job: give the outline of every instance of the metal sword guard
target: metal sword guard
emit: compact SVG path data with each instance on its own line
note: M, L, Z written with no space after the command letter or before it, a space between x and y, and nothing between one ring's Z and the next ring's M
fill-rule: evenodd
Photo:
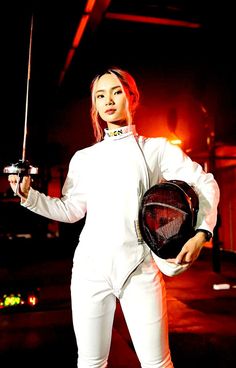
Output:
M26 176L38 174L38 167L31 166L28 160L21 160L21 159L16 163L12 164L3 168L3 173L10 174L8 175L13 174L18 175L22 177L22 176Z

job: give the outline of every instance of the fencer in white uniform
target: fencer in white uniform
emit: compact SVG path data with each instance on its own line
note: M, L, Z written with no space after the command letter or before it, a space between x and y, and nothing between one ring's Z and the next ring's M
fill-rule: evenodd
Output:
M173 368L168 339L168 322L165 285L162 274L173 276L187 269L197 257L204 242L204 232L195 235L177 262L170 262L153 257L152 253L140 235L138 219L141 200L146 190L162 180L183 180L194 187L199 197L199 209L196 228L206 230L212 233L216 222L219 188L212 174L204 172L201 166L192 160L178 147L171 144L164 138L146 138L138 135L132 122L123 115L127 108L129 86L124 83L122 71L114 69L98 77L94 84L95 104L102 118L107 120L107 127L104 131L104 139L89 147L76 152L70 161L68 173L62 191L61 199L50 197L30 187L29 179L25 177L19 188L18 194L22 197L22 205L32 211L53 220L71 223L78 221L86 215L86 221L79 238L79 242L74 254L71 287L73 323L78 347L78 368L107 368L112 332L113 320L118 297L140 364L144 368ZM16 177L9 175L12 189L16 191ZM121 118L117 119L116 113L120 114ZM27 186L27 195L23 185ZM123 124L118 124L119 119Z

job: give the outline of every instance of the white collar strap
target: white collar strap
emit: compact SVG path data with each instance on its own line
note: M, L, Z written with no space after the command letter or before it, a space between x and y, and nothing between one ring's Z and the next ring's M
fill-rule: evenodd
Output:
M104 129L105 134L104 139L120 139L125 137L129 135L136 135L136 130L135 125L129 125L125 126L110 130L106 128L107 129Z

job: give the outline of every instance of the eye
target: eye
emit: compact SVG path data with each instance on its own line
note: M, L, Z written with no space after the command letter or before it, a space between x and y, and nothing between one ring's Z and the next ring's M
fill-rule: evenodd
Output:
M124 93L123 92L120 88L119 90L117 90L113 93L116 95Z
M100 99L104 97L104 94L98 94L97 96L96 94L96 99Z

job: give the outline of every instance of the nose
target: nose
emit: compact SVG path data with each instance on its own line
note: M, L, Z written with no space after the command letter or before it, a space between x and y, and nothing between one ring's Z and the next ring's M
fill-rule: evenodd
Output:
M114 103L114 102L111 96L107 96L106 103L106 105L110 106L108 105L113 105Z

